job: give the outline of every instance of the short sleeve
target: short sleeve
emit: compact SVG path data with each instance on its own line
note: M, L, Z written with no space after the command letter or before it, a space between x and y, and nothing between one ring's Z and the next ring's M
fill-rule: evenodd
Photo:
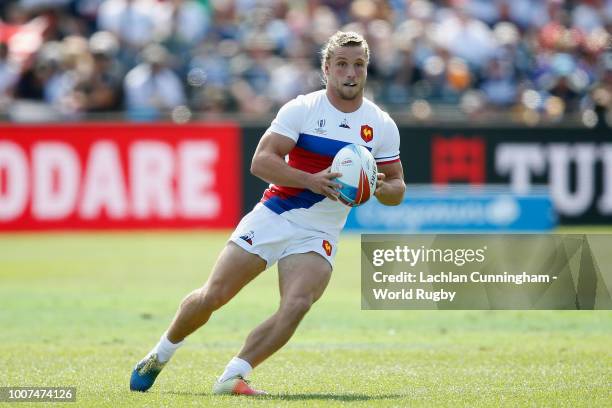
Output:
M268 131L286 136L297 142L299 135L304 115L303 95L296 98L288 102L282 107L268 129Z
M400 161L399 160L400 137L398 128L394 121L387 115L385 115L385 131L383 137L379 146L374 153L374 155L377 165L382 165Z

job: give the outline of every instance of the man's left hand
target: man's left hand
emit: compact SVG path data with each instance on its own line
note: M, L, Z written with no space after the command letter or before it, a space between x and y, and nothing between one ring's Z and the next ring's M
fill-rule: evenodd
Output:
M375 195L379 202L385 205L399 205L402 201L406 187L403 178L403 172L401 162L398 161L393 163L381 165L378 168Z
M376 188L374 194L374 195L378 197L382 190L383 195L384 193L384 186L386 185L385 181L386 175L383 173L377 173L377 177Z

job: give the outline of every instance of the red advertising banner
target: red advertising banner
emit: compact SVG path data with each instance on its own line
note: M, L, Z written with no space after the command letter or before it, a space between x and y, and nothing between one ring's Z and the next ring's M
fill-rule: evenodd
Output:
M240 217L242 196L240 130L233 122L197 125L152 124L148 125L114 124L91 124L28 126L0 126L0 231L68 229L193 228L233 228Z

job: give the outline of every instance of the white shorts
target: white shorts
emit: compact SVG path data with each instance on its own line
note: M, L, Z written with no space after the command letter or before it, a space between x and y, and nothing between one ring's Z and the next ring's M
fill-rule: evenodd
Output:
M297 225L259 203L255 208L242 219L231 236L230 240L249 252L257 255L264 259L269 267L279 260L289 255L311 252L316 252L329 262L332 267L337 249L337 237L319 231L309 230Z

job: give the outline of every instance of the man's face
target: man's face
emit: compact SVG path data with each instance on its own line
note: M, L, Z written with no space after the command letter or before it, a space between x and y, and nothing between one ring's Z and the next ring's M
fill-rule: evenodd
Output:
M333 91L341 98L347 100L351 100L362 96L367 76L367 62L365 50L363 46L346 46L344 47L337 47L325 67L327 78L327 87Z

